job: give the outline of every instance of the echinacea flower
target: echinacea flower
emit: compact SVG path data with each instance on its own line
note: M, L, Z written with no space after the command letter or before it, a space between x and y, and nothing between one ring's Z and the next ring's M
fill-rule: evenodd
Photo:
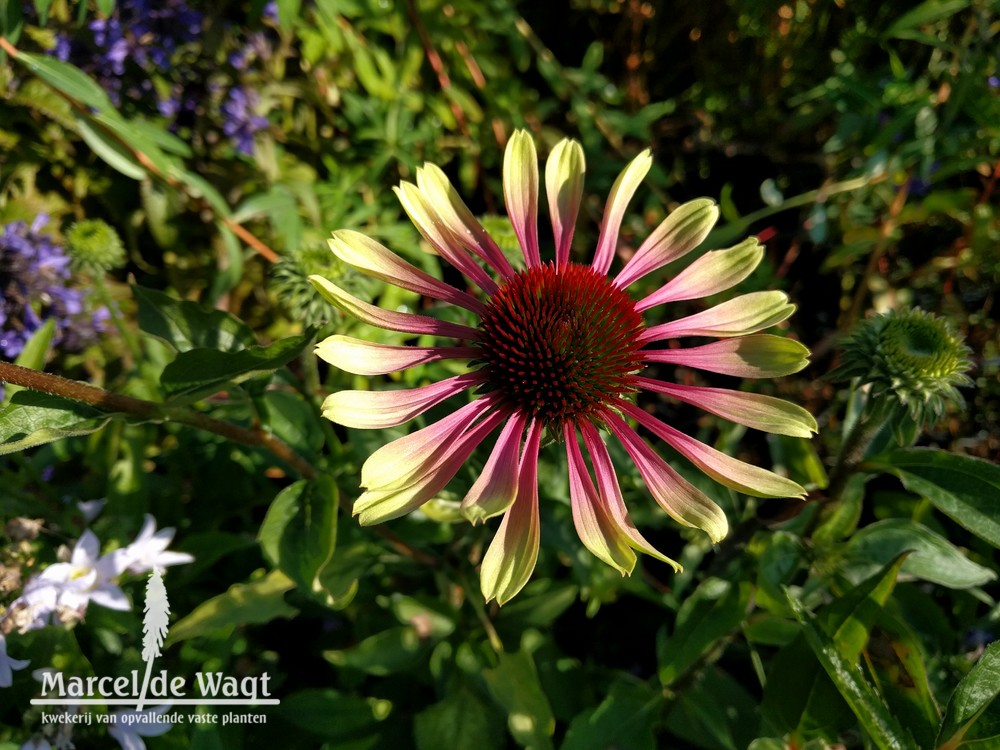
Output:
M476 396L444 418L376 450L361 468L362 493L353 507L362 524L379 523L417 509L443 489L477 447L495 431L500 431L481 473L462 502L462 513L474 523L503 513L498 530L482 561L481 584L485 597L504 604L522 588L532 573L539 549L538 456L544 434L565 444L573 520L582 542L596 556L625 575L633 571L638 550L681 569L650 545L630 520L605 440L612 435L631 457L656 502L681 525L703 529L716 542L728 533L727 517L715 503L686 480L645 442L627 420L634 420L719 483L747 494L763 497L801 496L805 491L793 481L731 457L684 434L635 405L634 396L644 389L692 404L731 421L769 432L808 437L817 423L804 409L773 397L723 389L672 384L641 373L650 364L680 365L734 376L764 378L791 374L805 366L808 349L790 339L759 332L790 317L795 308L779 290L744 294L693 315L661 323L648 322L645 315L667 303L702 298L728 289L746 278L762 259L763 249L754 237L731 248L707 252L650 295L634 300L628 287L699 246L719 217L715 203L705 198L681 205L652 234L614 276L609 275L626 206L653 162L647 150L634 159L616 180L607 203L596 250L590 264L571 262L570 248L583 190L584 158L580 144L564 139L550 153L544 176L553 233L554 261L544 261L537 227L539 176L535 145L527 132L517 131L506 147L503 178L506 208L525 259L525 270L515 270L438 167L429 164L417 171L416 184L402 182L395 192L429 246L482 291L478 296L431 277L370 238L353 231L335 231L330 248L345 263L383 281L469 312L480 320L475 326L379 308L357 299L321 276L310 279L329 302L365 323L415 336L432 335L457 341L451 346L392 346L336 335L318 344L317 356L353 374L377 376L440 360L469 360L469 370L442 381L407 390L337 392L325 399L323 415L347 427L381 429L405 423L452 396L472 391ZM685 348L662 348L663 341L708 336L720 340Z

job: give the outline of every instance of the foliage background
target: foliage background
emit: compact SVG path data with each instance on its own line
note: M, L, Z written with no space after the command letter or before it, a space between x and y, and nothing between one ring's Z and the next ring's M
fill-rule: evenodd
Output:
M104 335L76 352L38 338L24 363L161 405L149 415L38 402L8 386L4 411L3 516L43 518L43 534L25 541L8 534L1 564L25 581L86 528L75 501L108 500L92 527L108 547L127 544L148 512L178 531L175 546L197 558L165 577L174 618L160 664L172 673L270 674L282 704L255 728L177 726L149 747L687 748L876 747L997 747L1000 689L974 671L949 701L978 658L994 665L999 611L989 584L997 577L1000 356L994 303L1000 274L996 186L1000 170L1000 88L996 6L987 0L932 0L919 4L707 0L701 3L372 0L186 5L52 0L26 6L0 1L2 36L24 54L0 60L0 225L48 214L47 234L61 245L74 222L102 218L121 235L127 260L109 271L79 270L74 280L111 311ZM319 366L308 345L321 336L361 329L317 302L304 276L319 272L383 306L421 306L416 296L355 277L324 250L331 229L358 228L440 276L390 190L426 160L443 166L477 214L502 214L501 146L517 126L533 131L543 153L564 135L582 142L589 169L576 253L592 246L608 189L625 162L648 145L656 163L622 230L633 247L679 203L705 194L720 201L724 219L705 247L723 247L752 232L767 242L767 259L746 288L785 290L800 307L786 329L814 351L810 368L765 387L810 409L822 425L816 439L764 438L667 402L647 404L676 426L738 457L786 472L812 490L808 503L753 500L690 476L727 510L734 532L717 548L650 511L630 461L617 461L624 490L651 542L687 567L679 576L652 561L624 580L583 551L572 530L564 465L542 452L543 550L533 582L504 608L483 607L475 566L493 531L456 522L455 504L485 458L481 454L428 510L377 529L361 529L349 517L361 461L390 435L343 431L319 418L318 404L331 390L380 384ZM971 348L973 388L913 441L935 453L892 453L892 436L879 436L861 473L831 495L825 489L847 431L865 406L862 391L829 378L844 336L871 314L911 306L946 316ZM142 669L139 614L90 608L84 623L7 636L12 654L84 675ZM0 745L17 746L41 728L29 669L0 698ZM203 428L207 416L240 426L237 441ZM398 377L411 384L435 378L434 366ZM267 436L278 437L298 458L274 452ZM84 83L55 53L100 82ZM24 422L55 429L43 441ZM109 42L119 28L129 55ZM502 218L489 228L513 241ZM138 602L141 580L125 586Z

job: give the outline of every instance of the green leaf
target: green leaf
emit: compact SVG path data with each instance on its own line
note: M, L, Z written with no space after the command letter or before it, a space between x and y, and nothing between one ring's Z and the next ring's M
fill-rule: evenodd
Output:
M85 142L98 157L121 174L134 180L144 180L148 175L147 170L141 165L132 152L116 139L110 136L102 128L94 127L88 117L76 115L75 120L77 130Z
M865 462L864 468L881 470L896 474L907 489L926 498L940 510L968 530L994 546L1000 548L1000 466L980 459L927 448L908 448L875 457Z
M312 689L297 692L282 698L276 713L290 723L316 734L333 743L333 747L340 748L359 740L368 740L364 747L377 747L380 724L388 712L386 702L337 692L329 689Z
M897 37L906 38L920 26L951 16L970 6L970 0L927 0L916 7L900 16L887 28L885 33L887 37Z
M456 686L445 698L416 715L414 722L414 728L417 750L441 750L445 748L474 748L478 750L501 750L504 746L502 720L474 691L470 685L458 680Z
M164 390L172 400L182 397L188 401L212 394L258 375L271 372L282 367L299 355L312 341L312 332L283 339L266 346L252 346L239 351L220 351L216 349L200 348L182 352L164 368L160 380Z
M530 653L523 649L515 653L500 653L498 667L482 671L483 677L493 697L506 710L508 730L519 745L536 750L545 750L553 747L551 739L555 726L555 721L547 698L541 686L533 659Z
M817 627L812 616L799 601L789 594L788 598L790 607L802 627L806 641L824 669L848 704L864 730L880 750L919 750L912 738L900 725L897 719L890 712L880 697L862 675L856 664L844 658L833 641Z
M850 580L857 580L866 577L874 570L903 551L913 550L902 567L901 573L955 589L963 589L985 584L998 577L994 571L971 561L951 542L922 525L909 519L886 519L872 524L860 530L852 537L844 548L841 569Z
M251 329L235 316L223 311L205 308L193 302L177 300L164 293L133 284L132 289L138 308L137 313L140 329L149 334L158 337L181 352L199 348L206 348L227 351L238 351L257 344L256 339Z
M218 218L228 218L231 212L228 204L216 188L199 175L188 171L175 163L170 163L168 167L167 176L180 182L187 188L187 192L194 198L204 200L213 210Z
M339 593L325 588L324 577L333 565L336 545L338 510L338 491L333 481L328 475L320 475L314 479L299 481L282 490L271 504L258 534L262 549L269 561L292 579L300 590L327 606L336 607Z
M20 51L16 59L33 73L64 94L74 100L78 101L96 111L113 111L114 108L105 92L95 80L74 66L47 55L36 55Z
M104 427L111 417L91 406L56 396L26 390L22 390L12 396L6 406L0 409L0 455L16 452L65 438L90 434Z
M848 711L833 685L810 655L810 646L800 632L793 641L779 651L770 670L761 711L767 721L782 732L814 733L818 731L829 734L842 725ZM893 590L906 555L899 555L877 572L822 609L817 617L825 632L837 646L841 657L847 663L854 664L865 646L869 632Z
M15 360L15 364L35 370L40 370L44 367L46 356L55 332L55 320L51 318L32 334ZM5 405L9 403L14 394L21 391L23 387L11 384L4 384L4 396L1 402Z
M133 127L133 123L125 119L116 111L102 112L92 116L93 122L118 138L125 147L143 156L155 169L162 176L169 174L171 170L172 160L164 154L155 141L146 137L144 129Z
M0 35L12 43L16 43L19 38L22 29L23 21L22 3L15 0L0 0Z
M415 628L410 626L400 626L386 629L364 639L350 649L323 651L323 657L336 666L357 669L376 676L384 676L404 671L426 660L426 652L431 644L430 640L422 639Z
M195 610L171 627L166 641L168 645L210 633L214 631L239 625L266 623L277 618L291 617L299 611L285 602L283 595L294 587L294 582L281 571L275 570L252 582L234 584L223 594L214 597L198 606Z
M665 701L661 691L655 690L644 684L637 684L619 679L612 683L604 700L595 708L587 709L572 720L560 750L604 750L617 747L633 750L656 750L657 746L654 729Z
M955 748L980 716L995 702L1000 693L1000 643L995 642L989 645L970 672L963 678L950 697L938 735L937 746L941 748Z
M735 583L716 578L708 578L685 600L678 613L677 622L674 634L658 644L660 680L664 686L669 686L721 639L738 628L747 611L751 594L751 586L747 583Z
M288 31L292 29L296 20L298 19L300 11L301 0L278 0L278 22L282 30Z
M744 750L757 735L756 729L759 722L759 703L735 678L713 666L699 672L677 695L665 722L665 727L671 734L688 741L688 745L714 750Z
M799 536L783 531L777 531L767 535L759 555L757 581L756 601L757 605L773 613L788 615L783 588L789 584L799 569L803 558L803 549ZM756 552L757 544L753 544L751 549Z

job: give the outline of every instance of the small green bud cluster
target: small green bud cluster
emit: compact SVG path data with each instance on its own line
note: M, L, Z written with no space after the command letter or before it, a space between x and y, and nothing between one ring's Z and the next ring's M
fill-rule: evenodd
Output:
M66 249L75 268L101 274L120 268L126 264L126 253L122 242L115 229L99 218L75 223L66 233Z
M934 423L942 417L949 402L960 406L965 402L956 388L972 383L965 373L971 368L968 348L946 320L918 309L904 311L894 311L865 320L845 343L842 364L830 375L835 378L858 378L862 384L870 384L872 398L892 398L902 406L916 424Z

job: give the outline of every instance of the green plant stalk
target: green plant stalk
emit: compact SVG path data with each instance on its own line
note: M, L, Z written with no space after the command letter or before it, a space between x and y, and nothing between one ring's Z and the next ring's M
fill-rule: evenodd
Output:
M866 451L875 437L902 407L896 399L886 395L874 401L870 396L862 413L853 427L844 439L834 467L831 473L827 493L830 501L837 502L848 480L863 460Z
M113 324L125 343L135 362L142 362L143 354L138 340L132 331L125 325L119 310L108 290L106 280L103 275L99 275L96 280L96 287L100 301L108 311Z

